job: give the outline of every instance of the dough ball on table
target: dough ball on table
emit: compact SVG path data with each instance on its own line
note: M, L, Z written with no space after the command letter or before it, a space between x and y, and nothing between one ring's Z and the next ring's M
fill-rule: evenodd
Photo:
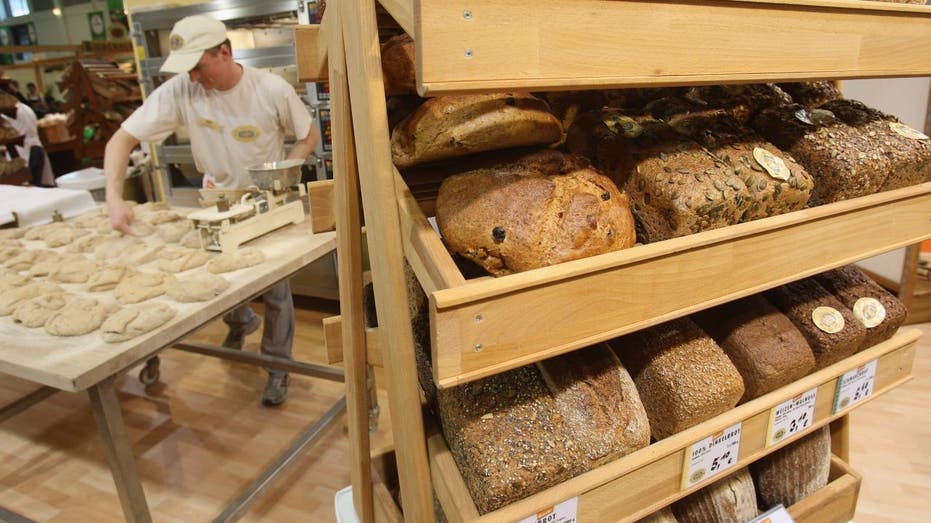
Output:
M101 267L89 277L87 281L87 289L91 292L98 292L113 290L123 279L138 273L136 269L127 265L119 264L114 264Z
M208 261L209 257L205 251L198 249L177 248L173 249L165 249L159 256L159 260L158 265L160 270L170 273L176 273L185 271L202 266Z
M53 314L64 307L72 296L63 292L54 292L37 296L26 300L20 303L12 315L14 321L22 324L27 327L34 328L42 327Z
M51 273L57 270L60 266L63 258L56 253L54 256L47 254L43 255L41 260L37 260L26 270L26 274L32 277L46 277ZM55 251L47 251L51 253Z
M55 292L62 292L62 289L58 286L50 283L38 281L40 282L34 282L5 291L0 296L0 316L4 316L12 314L19 305L24 301L43 294Z
M122 304L129 304L138 303L164 294L168 277L165 273L157 272L140 272L121 281L114 290L114 294L117 300Z
M178 302L184 303L208 301L223 293L229 286L229 281L218 275L207 273L198 273L190 277L176 280L170 284L166 292L168 297Z
M25 234L26 230L22 228L12 228L8 229L0 229L0 238L12 240L22 238Z
M263 262L265 258L263 253L259 249L246 247L239 250L233 253L222 253L207 263L207 270L215 274L233 271L253 266Z
M98 234L106 235L110 233L116 231L113 229L109 216L102 217L104 218L99 218L94 228Z
M154 212L169 210L169 205L165 202L147 202L142 204L138 204L133 207L133 211L137 218L142 217Z
M150 236L156 232L155 226L145 221L137 219L129 226L133 236L140 237Z
M29 228L25 232L22 239L33 241L43 241L47 235L61 228L70 226L60 222L54 222L52 223L46 224Z
M106 215L102 215L100 211L95 210L84 214L67 222L72 226L87 229L96 229L98 225L102 220L102 216L109 224L109 219Z
M200 231L196 229L186 232L183 237L180 238L179 242L183 247L194 248L202 248L200 236Z
M44 327L47 333L56 336L78 336L94 331L102 324L108 313L107 307L94 299L76 299L69 302L66 306L52 314L45 323Z
M141 217L142 220L151 225L156 226L158 225L181 220L182 216L175 212L170 210L161 210L148 213Z
M114 259L118 257L124 252L131 249L136 245L142 244L135 237L119 236L114 237L110 237L106 240L98 244L94 249L94 257L99 261L104 261Z
M60 257L56 252L47 250L23 250L17 255L3 263L8 268L17 271L25 271L30 269L33 265L56 260Z
M66 251L73 253L90 253L92 254L97 246L106 241L113 238L112 233L105 234L107 235L95 234L87 235L77 239L66 247Z
M0 267L4 271L0 276L0 292L5 292L12 289L26 285L32 282L33 278L28 275L22 274Z
M139 266L154 260L158 257L161 247L153 244L145 243L140 243L125 251L118 256L116 261L123 264L135 266Z
M177 243L188 233L193 230L193 222L187 219L183 219L162 224L157 227L157 235L166 243ZM199 247L199 239L198 239L196 247Z
M83 283L87 282L91 275L98 271L99 265L94 261L87 258L82 255L70 255L70 257L64 257L59 264L56 270L52 271L49 275L50 280L62 283Z
M25 248L24 244L18 240L12 239L0 239L0 249L4 250L9 249L18 249Z
M5 246L0 248L0 264L6 266L6 262L11 259L17 256L23 251L23 247L19 246Z
M90 232L85 229L70 227L56 229L45 235L44 241L46 242L47 247L54 248L68 245L78 238L86 235Z
M124 308L107 318L101 327L101 335L104 341L110 343L124 341L146 333L163 325L175 316L175 310L166 304L154 302L134 307Z

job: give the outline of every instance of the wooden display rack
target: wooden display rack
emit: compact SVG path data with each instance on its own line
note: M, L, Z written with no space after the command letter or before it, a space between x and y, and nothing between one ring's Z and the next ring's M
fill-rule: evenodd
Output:
M407 414L421 404L415 364L402 262L407 258L430 299L433 375L439 387L447 387L543 359L931 237L931 183L919 185L499 278L464 279L424 218L432 213L430 200L418 201L392 164L379 50L376 4L371 1L331 3L321 25L300 27L295 33L301 81L330 81L336 181L324 189L334 198L331 208L319 208L328 198L312 192L313 216L335 224L338 237L342 344L345 359L354 503L361 521L394 521L401 517L397 506L372 479L365 383L368 345L362 317L362 216L364 212L379 321L377 341L385 365L404 520L433 522L433 487L450 521L514 521L577 495L584 521L632 521L691 492L679 487L684 448L739 419L748 427L739 462L750 463L780 446L764 447L760 424L772 407L802 391L818 387L817 426L831 422L836 463L829 487L791 508L798 521L846 521L854 508L859 478L846 468L848 411L832 412L830 402L839 374L878 358L877 392L888 390L909 379L916 335L906 330L882 344L670 438L479 518L440 437L427 438L422 417ZM844 0L742 0L639 2L628 0L541 0L504 3L488 0L454 4L424 0L381 0L381 5L415 41L418 91L423 95L502 90L544 90L750 82L834 78L930 75L931 7Z

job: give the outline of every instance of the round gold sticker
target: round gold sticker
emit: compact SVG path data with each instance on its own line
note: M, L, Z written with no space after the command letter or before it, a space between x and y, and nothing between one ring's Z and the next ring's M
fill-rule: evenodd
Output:
M231 131L232 137L236 140L241 142L248 143L257 140L262 133L258 127L250 125L237 127Z
M897 134L906 138L920 140L929 140L928 136L906 125L899 122L889 122L890 129Z
M861 322L867 328L872 328L882 323L886 316L886 311L882 303L874 298L868 297L858 298L853 307L853 313Z
M845 325L845 320L839 311L831 307L822 306L814 309L811 315L813 323L821 330L830 334L836 333L842 330Z
M697 470L689 477L691 483L696 483L702 480L704 477L706 473L705 469L702 468Z
M773 178L785 181L789 179L791 172L782 159L774 155L768 151L759 147L755 147L753 151L753 155L758 164L766 170Z

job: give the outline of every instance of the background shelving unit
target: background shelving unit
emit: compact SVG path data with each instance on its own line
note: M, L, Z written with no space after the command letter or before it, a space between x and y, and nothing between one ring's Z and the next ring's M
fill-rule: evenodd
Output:
M430 299L433 377L439 387L448 387L559 354L931 237L931 182L501 278L464 279L425 219L432 213L430 200L418 201L391 162L374 1L332 4L321 24L298 32L299 61L309 77L330 76L336 179L332 188L333 208L319 213L335 220L340 257L341 339L347 372L350 435L355 448L352 476L356 512L363 521L393 520L401 516L371 477L364 389L366 350L377 343L385 366L404 519L417 522L433 520L433 488L450 521L515 521L578 495L582 521L632 521L693 491L679 488L683 452L690 445L738 420L744 423L740 461L747 464L776 449L760 442L760 421L776 405L811 387L820 389L816 427L831 422L833 452L842 463L847 460L848 410L833 411L829 404L840 374L877 359L876 393L893 388L910 378L916 333L904 329L895 338L654 445L484 516L478 515L441 438L426 431L423 419L409 414L420 399L403 279L403 259L409 262ZM465 5L423 0L383 0L380 5L415 39L418 88L422 96L517 89L530 91L915 75L931 75L931 57L922 51L931 44L931 7L840 0L721 0L713 2L650 2L589 0L500 2L477 0ZM855 474L848 475L847 489L831 483L820 496L793 507L800 521L847 521L856 499ZM361 311L361 213L364 212L379 321L377 332L364 330ZM522 313L533 303L533 320Z

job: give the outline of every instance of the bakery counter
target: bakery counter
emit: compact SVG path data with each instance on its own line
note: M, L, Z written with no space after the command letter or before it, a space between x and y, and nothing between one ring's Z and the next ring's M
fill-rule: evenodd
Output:
M744 467L829 423L839 434L832 444L835 453L846 460L844 433L850 410L910 380L919 331L905 328L886 341L700 424L654 443L645 448L492 512L479 514L442 434L433 434L428 441L430 466L437 496L450 521L517 521L568 501L577 505L577 520L633 522L723 477L727 471ZM850 475L858 485L858 476L835 472L823 495L852 509L857 493L854 485L851 504ZM800 521L834 521L842 511L812 500L793 508ZM706 452L725 466L708 465L695 457Z

